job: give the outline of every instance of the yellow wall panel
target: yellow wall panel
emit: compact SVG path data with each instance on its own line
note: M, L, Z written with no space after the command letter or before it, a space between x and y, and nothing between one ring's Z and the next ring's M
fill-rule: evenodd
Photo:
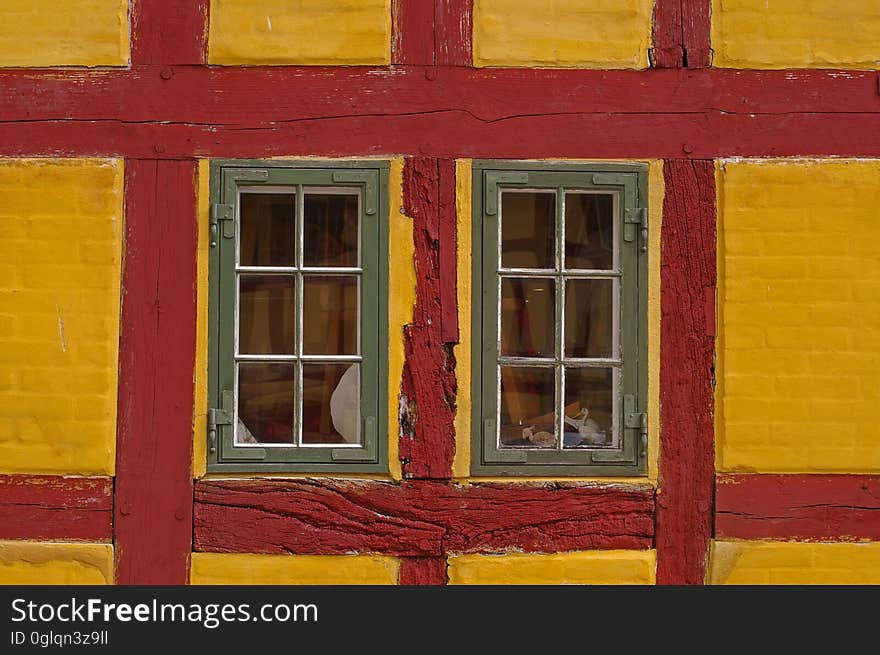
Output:
M723 162L718 168L720 307L718 418L716 437L717 468L724 471L792 472L880 472L880 427L876 420L880 383L880 217L880 160L755 160Z
M880 52L877 47L877 34L880 29L880 2L872 0L712 0L711 44L714 52L713 65L721 67L763 69L784 68L820 68L875 69L880 67Z
M292 3L286 0L210 0L209 63L227 65L247 64L284 65L360 65L390 63L391 33L391 0L304 0Z
M105 544L96 544L52 543L17 541L0 541L0 585L94 585L113 584L113 546Z
M711 546L708 580L710 584L738 584L742 585L765 584L778 585L827 584L831 585L850 584L880 584L880 543L810 543L743 541L716 541Z
M129 58L128 0L3 0L0 4L0 67L114 66L127 66Z
M67 159L0 159L0 218L5 230L0 246L0 369L6 374L0 381L0 473L50 473L113 474L115 451L123 200L123 166L121 160Z
M656 554L654 550L638 551L607 551L590 551L544 554L511 553L500 555L471 554L450 557L448 561L448 584L501 585L586 584L600 585L631 584L655 584Z
M648 64L647 52L651 37L652 0L593 0L587 3L580 0L474 0L473 31L473 54L475 66L619 68L646 68Z
M399 560L392 557L372 555L269 555L245 554L193 553L191 563L191 584L208 585L218 584L233 585L283 584L294 585L392 585L398 583L399 569Z

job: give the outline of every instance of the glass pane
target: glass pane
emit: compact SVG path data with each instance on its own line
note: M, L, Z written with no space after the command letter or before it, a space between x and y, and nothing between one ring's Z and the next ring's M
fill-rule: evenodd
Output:
M358 327L359 323L358 276L323 276L303 275L303 354L310 355L322 354L343 355L358 355Z
M242 275L239 279L239 354L262 354L291 355L295 354L295 278L291 276L274 275Z
M240 199L240 247L239 263L243 266L295 266L296 195L292 193L242 193Z
M557 443L556 435L555 386L555 368L550 368L500 366L501 388L500 435L500 448L555 448Z
M302 403L303 412L302 425L302 444L360 444L360 400L359 365L347 363L336 364L322 363L303 363L302 368L303 372Z
M614 370L610 368L594 368L565 368L565 378L564 407L565 407L563 444L565 448L608 446L616 445L613 435L613 386Z
M501 260L503 268L530 268L555 269L555 211L556 198L555 193L515 192L503 192L501 199Z
M616 281L609 279L571 279L566 281L565 294L565 353L567 357L592 358L608 358L616 356L616 349L613 343L614 309L613 293Z
M336 266L355 267L359 265L358 251L359 235L358 194L306 194L304 201L304 266Z
M616 269L614 254L614 219L613 214L614 196L609 194L567 193L565 197L565 269L594 269L609 270Z
M512 278L504 277L501 281L501 355L506 356L543 357L553 357L555 353L555 280L551 278Z
M236 444L290 444L294 443L294 426L295 368L294 364L258 363L238 363L238 418L236 426Z

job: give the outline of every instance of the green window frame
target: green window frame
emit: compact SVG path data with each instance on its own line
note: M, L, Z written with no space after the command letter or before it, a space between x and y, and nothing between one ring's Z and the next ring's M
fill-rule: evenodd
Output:
M591 164L480 160L473 162L473 231L472 464L473 475L530 476L638 476L646 474L647 440L647 268L648 214L647 163L611 163ZM554 321L553 350L541 360L502 355L500 351L502 329L502 279L515 276L517 285L528 278L545 280L552 288ZM534 270L501 267L502 193L519 191L554 194L554 224L547 233L553 241L553 267ZM564 298L568 279L611 280L612 299L619 307L618 320L608 332L616 334L610 358L568 358L563 333L568 307ZM566 270L565 198L573 194L610 194L614 199L611 212L614 234L615 265L609 270ZM548 441L541 447L524 440L502 445L502 363L508 380L518 366L534 366L520 380L541 377L553 390L552 420L556 434L542 433ZM576 368L608 369L611 423L609 444L568 447L567 414L576 405L566 405L565 376ZM528 438L540 445L530 430ZM508 408L507 423L513 420Z
M211 208L209 253L208 472L239 472L252 471L293 472L386 473L388 469L387 409L388 279L388 161L213 160L210 167L210 190ZM250 274L287 276L296 299L294 305L295 352L281 362L294 371L293 444L244 443L236 441L238 416L237 373L240 362L272 364L274 355L258 356L238 354L238 279ZM357 444L306 444L303 425L303 367L325 364L326 368L346 364L358 366L360 422L356 423ZM357 303L359 315L355 355L307 355L303 342L304 284L304 276L323 276L324 281L334 276L358 277ZM243 193L283 193L295 198L295 265L263 268L239 266L238 256L241 233L241 198ZM335 268L308 266L303 244L305 199L308 194L331 195L335 193L356 195L359 224L357 266Z

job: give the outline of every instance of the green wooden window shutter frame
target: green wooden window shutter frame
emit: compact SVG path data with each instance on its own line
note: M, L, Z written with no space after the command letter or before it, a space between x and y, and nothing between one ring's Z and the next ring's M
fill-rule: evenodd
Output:
M387 409L388 361L388 161L309 161L213 160L210 167L209 314L207 469L211 472L241 472L388 473ZM333 186L360 187L362 194L361 237L362 281L361 304L361 403L363 448L292 448L235 446L233 434L235 260L239 186L294 186L301 204L303 186Z
M473 475L526 476L642 476L646 474L647 448L647 262L648 214L647 165L620 163L583 164L479 160L473 162L472 381L472 454L471 471ZM620 311L622 371L620 399L621 445L618 449L553 451L499 449L496 444L497 416L497 349L498 205L499 191L505 188L553 189L562 194L567 189L604 189L617 192L621 200L616 219L620 226L621 296ZM561 207L557 202L557 230Z

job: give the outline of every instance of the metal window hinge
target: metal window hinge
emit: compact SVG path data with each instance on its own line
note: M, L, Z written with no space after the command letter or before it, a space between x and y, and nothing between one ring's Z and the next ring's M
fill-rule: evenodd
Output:
M641 227L641 238L642 242L641 249L643 252L647 252L648 236L648 212L646 208L627 208L625 211L624 224L624 242L630 242L635 240L635 228L637 225Z
M235 228L234 221L235 209L233 204L214 204L211 209L210 224L210 246L216 248L219 225L222 221L223 225L223 238L233 238L235 235Z
M220 426L232 425L232 413L233 394L229 391L225 391L221 393L221 403L222 409L212 408L208 410L207 421L209 448L209 452L213 454L217 452L218 430Z
M640 438L639 443L641 456L644 456L647 448L648 416L646 412L638 412L634 411L636 406L635 395L631 394L624 394L624 427L630 429L637 429L640 433Z

